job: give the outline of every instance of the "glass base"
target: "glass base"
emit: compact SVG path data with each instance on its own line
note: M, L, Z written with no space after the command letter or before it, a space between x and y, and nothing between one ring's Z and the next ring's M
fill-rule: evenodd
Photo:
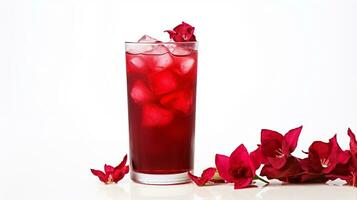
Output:
M188 176L187 172L174 174L149 174L134 172L132 169L131 174L131 179L136 182L139 183L145 184L160 185L164 185L181 184L191 182L190 178Z

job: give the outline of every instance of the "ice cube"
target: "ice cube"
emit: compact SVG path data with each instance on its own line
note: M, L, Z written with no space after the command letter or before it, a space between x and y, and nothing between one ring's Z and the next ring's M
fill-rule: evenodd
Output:
M126 52L133 54L140 54L145 52L150 51L153 49L153 46L149 44L142 45L132 44L127 44L126 47Z
M152 43L160 42L160 41L154 38L147 35L143 35L138 41L138 43L143 43L142 45L138 45L134 43L127 43L126 47L126 51L132 54L138 54L150 51L152 51L156 45L149 44ZM146 43L148 44L145 44Z
M143 81L139 80L138 80L136 81L135 81L132 88L131 87L130 95L134 102L139 103L137 104L145 103L153 99L153 96L150 90L145 84Z
M138 41L140 43L151 43L160 42L160 41L150 36L146 35L142 36Z
M166 53L165 54L159 55L157 55L153 56L153 61L152 66L150 66L152 70L157 71L162 71L167 68L171 65L173 64L173 59L171 55L172 54Z
M177 91L179 92L174 92L166 95L164 96L160 99L160 103L165 106L171 108L175 110L180 111L186 114L188 114L192 113L193 95L194 94L190 91Z
M170 111L157 105L153 104L145 104L143 105L142 116L142 124L145 126L151 127L158 126L163 126L167 125L172 121L173 117L173 113Z
M155 45L152 45L153 48L149 51L144 52L145 54L154 55L159 55L164 54L169 52L168 48L165 46L159 43Z
M152 90L156 95L160 95L163 94L168 93L176 89L177 85L177 81L175 76L172 72L165 70L167 71L164 71L153 73L148 76L149 83Z
M129 59L129 64L128 62L127 66L129 69L129 71L140 72L141 70L141 72L145 71L146 67L145 62L143 58L138 56L134 56L132 57L127 57L128 61Z
M180 67L180 71L182 74L186 74L193 68L195 61L193 58L186 58L181 62Z
M174 55L179 56L183 56L191 54L192 50L193 49L186 48L179 46L175 46L170 48L170 52Z

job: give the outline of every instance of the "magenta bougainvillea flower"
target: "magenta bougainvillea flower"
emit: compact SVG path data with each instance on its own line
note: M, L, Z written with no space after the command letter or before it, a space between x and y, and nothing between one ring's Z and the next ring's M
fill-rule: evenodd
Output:
M206 169L202 172L201 177L196 176L189 172L188 171L188 175L190 178L196 185L201 186L202 186L213 183L223 183L224 181L218 174L216 168L211 167Z
M299 182L302 171L299 161L299 159L290 154L296 149L299 137L303 127L301 126L290 130L284 135L272 130L263 129L261 132L261 149L262 158L261 160L264 165L261 171L260 175L265 176L269 179L276 179L280 180L284 182Z
M339 178L346 181L348 185L352 186L357 187L357 143L355 135L350 128L349 130L348 128L348 135L350 138L350 149L348 152L350 156L350 161L346 164L337 164L335 168L331 173L326 176L331 179Z
M169 33L170 39L174 40L176 42L197 41L195 36L194 33L195 28L188 24L184 22L181 22L183 23L177 26L172 30L166 30L165 32Z
M269 164L276 169L280 169L284 167L286 163L288 158L295 149L297 145L298 139L302 129L302 126L288 131L284 136L276 131L264 129L261 132L261 145L262 153L264 164Z
M129 167L130 166L126 165L127 159L127 155L125 155L123 159L119 165L115 167L105 164L104 167L104 172L99 170L91 169L92 174L98 177L100 181L106 184L116 183L122 179L129 171Z
M348 152L341 149L337 142L337 138L336 135L330 139L328 143L323 142L321 141L317 141L313 142L309 149L307 158L301 160L301 165L303 169L306 173L302 177L302 182L325 182L326 180L325 175L329 174L335 169L338 164L345 165L349 160L350 156Z
M257 170L256 166L253 162L245 146L242 144L235 149L229 157L221 154L216 154L215 161L217 169L219 174L225 181L230 183L234 183L234 188L236 189L245 188L251 185L252 181L256 176L255 171Z

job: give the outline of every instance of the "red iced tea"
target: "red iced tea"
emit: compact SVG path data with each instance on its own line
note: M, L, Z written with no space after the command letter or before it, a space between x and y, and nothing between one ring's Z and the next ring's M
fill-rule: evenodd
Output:
M190 171L193 167L195 116L196 88L197 66L197 51L194 42L181 45L178 43L166 43L144 44L147 51L139 53L126 52L126 61L128 96L129 126L131 168L136 172L147 174L175 174Z

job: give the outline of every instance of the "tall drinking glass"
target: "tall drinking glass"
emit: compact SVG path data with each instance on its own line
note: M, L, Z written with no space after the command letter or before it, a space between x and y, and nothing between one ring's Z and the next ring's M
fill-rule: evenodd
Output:
M195 116L196 90L197 70L197 42L162 42L148 43L126 42L126 62L127 84L129 127L130 153L131 179L137 182L148 184L175 184L189 182L187 172L193 170L194 150Z

